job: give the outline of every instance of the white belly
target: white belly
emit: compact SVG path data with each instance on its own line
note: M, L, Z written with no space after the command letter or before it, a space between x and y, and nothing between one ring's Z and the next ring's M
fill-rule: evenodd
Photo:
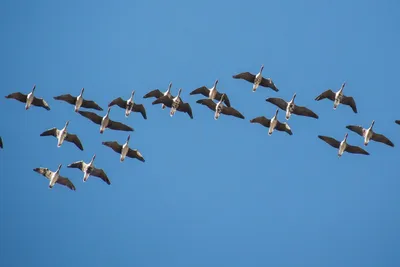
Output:
M340 144L338 154L339 157L342 156L342 155L344 152L346 148L347 145L348 144L342 141Z
M217 92L214 88L213 90L210 90L209 95L209 99L215 99L216 95L216 91Z
M61 132L59 136L57 146L60 147L65 139L66 135L65 132Z
M53 187L57 181L59 176L58 174L56 175L57 174L53 174L51 179L50 180L49 187Z
M128 145L124 144L122 148L121 153L120 160L121 162L124 161L125 158L129 150L129 149Z
M272 134L277 124L277 120L274 118L273 118L270 123L270 125L268 133L270 135Z
M107 117L103 117L102 122L101 120L100 133L103 133L108 124L109 120L109 118Z
M256 75L253 85L253 92L255 92L259 85L262 79L262 75L260 73Z
M26 104L25 108L28 109L29 109L29 108L31 105L33 101L34 97L33 93L29 93L27 96Z

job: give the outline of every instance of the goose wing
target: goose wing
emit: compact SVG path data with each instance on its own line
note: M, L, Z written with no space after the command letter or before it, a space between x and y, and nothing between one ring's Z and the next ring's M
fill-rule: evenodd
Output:
M45 108L46 110L50 110L50 108L47 102L42 98L37 98L35 96L32 102L32 105Z
M110 107L114 105L116 105L120 107L121 108L126 109L127 101L125 101L120 97L117 98L110 102L108 106Z
M227 94L223 93L221 93L217 91L216 98L215 96L216 100L220 101L222 96L222 95L226 95L224 97L224 101L223 101L227 107L231 107L230 101Z
M76 189L73 183L67 178L60 176L59 177L56 182L57 183L65 186L74 191L76 190Z
M107 142L102 142L102 144L111 148L116 152L120 154L122 150L122 144L121 146L118 142L114 141L105 141Z
M400 120L397 120L394 122L400 125Z
M193 115L191 107L189 103L187 103L181 102L178 107L177 110L183 112L187 113L190 117L192 119L193 119Z
M55 100L59 100L64 101L70 104L75 105L77 97L75 97L70 94L66 94L62 95L59 96L53 97Z
M293 114L310 117L318 119L319 117L318 115L309 109L305 107L301 106L299 106L295 105L293 112Z
M141 153L138 150L129 148L127 155L127 156L131 158L135 158L143 162L145 162L145 160Z
M377 142L383 143L392 147L394 147L394 145L388 138L381 134L375 133L374 132L371 138L373 140Z
M102 119L103 118L95 113L87 111L78 111L78 113L87 118L96 124L99 124L100 126Z
M246 118L238 111L232 107L228 107L224 106L221 111L222 114L229 115L239 118L244 119Z
M82 107L87 108L95 109L96 110L103 111L103 109L95 102L91 100L87 100L83 99L82 106Z
M255 79L255 75L254 75L249 72L244 72L242 73L241 73L231 76L235 79L243 79L249 82L253 83Z
M270 119L269 119L264 116L260 116L250 120L250 123L258 123L264 126L265 127L269 128L270 126Z
M346 128L356 133L361 136L363 136L364 129L362 128L364 127L353 125L350 125L346 126Z
M112 130L129 131L134 131L134 129L122 123L110 120L109 119L109 124L108 122L107 128L114 129Z
M3 148L3 142L1 136L0 139L0 148Z
M271 103L275 105L281 109L284 110L286 110L288 103L284 100L280 98L267 98L266 101Z
M152 105L159 104L163 104L168 107L172 107L173 100L169 96L165 95L167 96L162 96L158 98L154 101L153 100Z
M67 133L67 135L65 139L67 141L73 143L82 151L84 150L81 142L77 135L73 134Z
M270 88L275 91L277 92L279 91L278 89L273 82L272 79L268 78L265 78L263 77L260 83L261 86Z
M290 127L287 123L282 123L278 121L277 122L275 129L279 131L283 131L289 134L290 135L292 135L293 134Z
M201 104L206 106L210 109L214 111L215 111L216 105L216 104L213 100L209 99L199 99L201 100L197 100L196 103Z
M329 100L334 101L335 99L335 94L332 90L328 89L328 90L322 93L314 99L317 101L322 100L326 98L331 99Z
M189 94L191 95L202 94L203 96L208 97L209 95L209 89L205 86L201 86L203 87L200 87L194 90Z
M83 168L85 163L81 160L82 161L77 161L66 166L69 168L76 168L81 170L82 172L83 170Z
M51 179L52 171L51 172L48 168L38 167L40 168L35 168L32 170L42 175L48 179Z
M24 94L19 92L14 92L16 93L12 93L6 96L5 97L5 98L18 100L19 101L25 103L27 98L27 95Z
M49 129L40 134L40 136L52 136L57 137L57 133L58 129L54 127L54 128Z
M369 155L369 153L360 147L356 146L354 146L347 144L345 151L349 153L356 154L360 154Z
M91 175L96 177L100 178L109 185L111 184L111 183L105 172L104 173L103 169L94 168L92 172L91 171Z
M146 111L144 105L142 104L134 104L133 106L133 110L136 112L140 112L145 120L146 119L147 119Z
M319 138L324 141L330 145L335 148L339 148L340 144L340 142L333 138L325 136L318 135Z
M356 104L353 98L354 97L348 97L343 95L342 100L341 98L341 103L345 105L347 105L351 107L354 113L357 113L357 109Z
M154 89L156 90L153 90L143 96L143 98L148 98L152 97L159 98L163 96L164 94L158 89Z

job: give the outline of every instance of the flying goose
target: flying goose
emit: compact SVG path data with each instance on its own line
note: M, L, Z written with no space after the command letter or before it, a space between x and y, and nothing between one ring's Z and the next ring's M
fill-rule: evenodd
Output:
M66 167L71 168L75 168L79 169L84 173L83 180L85 182L86 182L89 176L94 176L100 178L109 185L111 184L111 183L105 172L101 169L95 168L93 163L96 157L96 155L94 155L89 163L86 163L81 160L70 164Z
M397 120L394 122L400 125L400 120Z
M56 128L55 127L47 130L40 134L40 136L52 136L56 137L58 141L57 143L57 147L60 147L64 141L70 142L75 144L79 149L83 151L83 147L77 135L68 133L67 131L67 127L69 123L69 121L67 121L64 127L60 130Z
M330 89L329 89L321 94L314 99L317 101L322 100L327 98L328 99L334 102L333 109L335 109L341 104L347 105L351 107L355 114L356 112L357 114L357 109L356 104L353 98L354 97L348 97L344 95L343 94L343 90L346 84L346 82L344 82L339 90L335 93Z
M103 117L102 117L92 112L84 111L78 111L78 113L87 118L93 122L99 125L100 125L100 134L102 134L106 128L109 128L114 130L127 131L134 131L133 128L119 122L113 121L109 119L109 115L111 107L108 107L107 114Z
M83 99L83 96L84 88L82 88L80 94L76 97L73 96L69 94L66 94L54 97L55 100L59 100L64 101L70 104L75 106L74 110L77 112L79 111L80 107L91 109L100 110L98 111L103 111L103 110L98 104L91 100L87 100Z
M266 101L271 103L275 105L286 112L286 120L289 120L291 114L295 114L301 116L305 116L314 118L319 119L318 115L306 107L300 106L295 105L294 101L296 97L296 93L295 93L290 101L288 102L280 98L267 98Z
M125 109L125 117L128 117L132 111L141 113L144 119L147 119L146 111L143 105L134 103L133 98L135 93L134 89L131 94L131 97L127 100L126 101L119 97L110 102L108 106L110 107L114 105L116 105L123 109Z
M125 157L135 158L143 162L145 162L145 160L142 155L138 150L129 148L128 144L130 139L130 135L128 135L126 142L122 145L115 141L112 141L102 142L102 144L111 148L116 152L120 154L120 160L121 162L124 161Z
M3 144L1 136L0 139L0 148L3 149Z
M272 134L274 130L283 131L289 134L290 135L292 135L292 133L291 129L287 123L282 123L279 121L278 121L277 117L279 110L280 109L277 109L275 115L270 119L267 118L263 116L257 117L249 121L252 123L258 123L264 126L265 127L269 128L268 135L272 135Z
M152 102L153 105L162 103L166 106L171 108L170 113L171 118L174 114L175 114L176 110L187 113L190 117L192 120L193 118L192 110L189 103L187 103L183 102L180 96L182 89L183 88L180 88L176 97L172 98L170 96L166 95L159 98Z
M367 146L370 140L383 143L389 146L394 147L394 145L388 138L381 134L375 133L372 128L373 128L375 121L373 120L369 128L366 129L361 126L351 125L346 126L346 128L358 134L359 135L364 137L364 145Z
M338 157L340 158L344 152L345 151L349 153L358 154L369 155L369 153L360 147L356 146L349 145L347 142L348 133L346 133L344 140L340 142L333 138L325 136L318 135L319 138L327 143L333 147L339 149L338 152Z
M57 183L66 186L70 189L75 191L76 189L74 185L69 179L59 175L60 170L62 166L62 164L60 164L55 172L52 171L47 168L39 167L40 168L35 168L32 170L42 175L48 179L49 179L49 188L52 189L56 182Z
M206 97L213 100L221 100L223 93L218 92L217 89L218 80L217 79L214 83L213 87L209 89L205 86L200 87L192 91L190 94L191 95L201 94ZM225 97L224 102L227 107L231 107L230 102L228 97L225 93Z
M36 88L36 85L34 85L31 92L27 95L24 94L19 92L12 93L6 96L5 97L5 98L18 100L19 101L25 103L25 109L27 110L29 109L31 105L45 108L46 110L50 110L50 108L47 102L42 98L37 98L34 96L34 92Z
M259 86L268 87L277 92L278 90L271 78L266 78L262 77L262 73L264 66L265 65L262 65L259 72L255 75L254 75L249 72L245 72L234 75L233 74L233 78L238 79L243 79L251 83L253 83L253 87L252 91L255 92Z
M174 98L170 93L172 85L172 82L170 82L167 90L163 93L158 89L151 91L143 96L143 98L149 98L154 97L158 99L164 96L168 96L170 99ZM163 103L162 105L162 109L165 109L166 107Z
M219 117L221 113L227 115L234 116L238 118L244 119L245 118L240 112L235 109L231 107L224 106L223 102L226 94L222 94L220 101L216 103L211 99L201 99L195 102L206 106L213 111L215 111L214 119L217 120Z

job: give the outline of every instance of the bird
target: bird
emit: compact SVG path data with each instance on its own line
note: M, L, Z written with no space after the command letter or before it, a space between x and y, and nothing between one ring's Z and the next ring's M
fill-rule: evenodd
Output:
M0 139L0 148L3 149L3 142L1 136Z
M397 120L394 122L400 125L400 120Z
M267 98L266 101L271 103L275 105L286 112L286 120L289 120L291 114L295 114L301 116L305 116L314 118L318 119L319 117L318 115L309 109L305 107L295 105L294 101L296 97L296 93L295 93L290 101L288 102L280 98Z
M235 109L234 108L225 106L223 103L225 97L224 93L221 97L220 101L217 103L210 99L200 99L195 102L206 106L213 111L215 111L214 118L216 120L218 119L221 113L223 114L232 116L243 119L245 118L240 112Z
M234 75L233 76L234 79L243 79L251 83L253 83L253 87L252 91L255 92L259 86L267 87L277 92L279 91L277 87L275 85L271 78L266 78L262 77L262 72L264 68L264 65L262 65L259 72L255 75L254 75L249 72L245 72Z
M74 191L76 190L75 186L74 185L68 178L64 177L59 174L62 164L60 164L55 172L43 167L35 168L32 170L42 175L48 179L49 179L49 188L52 189L56 182L57 183L63 185Z
M350 125L346 126L346 128L354 132L363 137L364 137L364 145L367 146L371 139L372 140L378 142L383 143L389 146L394 147L394 145L388 138L381 134L375 133L372 129L375 123L374 119L368 129L361 127L363 126Z
M183 102L180 96L181 92L182 92L182 88L180 88L176 97L172 98L167 95L161 97L152 102L153 105L162 103L166 106L171 108L170 113L171 118L175 113L177 110L181 112L187 113L190 117L193 120L193 116L191 107L189 103L187 103Z
M110 102L108 106L109 107L116 105L123 109L125 109L125 117L128 117L132 111L141 113L144 119L147 119L146 111L143 105L134 103L133 99L135 92L135 90L133 90L131 94L131 97L127 100L126 101L119 97Z
M348 133L346 133L345 136L344 140L340 142L333 138L326 136L318 135L319 138L327 143L333 147L338 149L338 157L340 158L344 152L345 151L349 153L358 154L369 155L369 153L360 147L356 146L349 145L347 142Z
M100 125L100 134L102 134L106 128L109 128L114 130L127 131L134 131L134 129L124 124L119 122L113 121L109 119L109 115L111 108L112 107L108 107L107 114L103 117L102 117L92 112L84 111L78 111L78 113L87 118L93 122L99 125Z
M333 107L334 111L341 104L347 105L351 107L354 113L357 113L357 109L356 104L353 98L354 97L348 97L344 95L343 94L343 90L346 84L346 82L344 82L339 90L335 93L330 89L329 89L321 94L314 99L317 101L322 100L327 98L328 99L334 102Z
M162 96L167 96L171 99L175 98L171 95L171 92L172 82L170 82L167 90L163 93L158 89L153 90L143 96L143 98L149 98L154 97L158 99L159 98L164 97ZM166 107L163 103L162 105L162 109L165 109Z
M47 102L42 98L38 98L34 96L34 92L36 88L36 85L34 85L31 92L26 95L20 92L18 92L12 93L6 96L5 97L5 98L10 99L14 99L26 104L25 105L25 110L28 110L31 106L31 105L35 106L42 107L47 110L51 110Z
M125 157L135 158L143 162L145 162L145 160L142 155L137 149L133 149L129 148L128 144L130 139L130 135L128 135L126 142L122 145L115 141L110 141L102 142L102 144L111 148L116 152L120 154L120 160L122 163L125 159Z
M223 93L218 92L217 90L218 78L214 83L213 87L209 89L205 86L200 87L192 91L190 94L191 95L201 94L206 97L213 100L221 100ZM231 107L230 102L228 97L225 93L225 97L224 102L227 107Z
M103 109L95 102L91 100L86 100L83 98L84 88L82 88L80 94L76 97L73 96L69 94L59 95L61 96L52 97L56 100L59 100L64 101L70 104L75 106L74 109L75 112L78 112L81 107L91 109L100 110L98 111L103 111Z
M89 177L90 176L94 176L100 178L109 185L112 183L110 181L103 169L99 169L94 167L94 161L96 157L95 153L89 163L82 162L84 161L81 161L83 160L72 163L67 166L69 168L76 168L81 170L84 174L83 178L83 182L86 182Z
M287 123L282 123L279 121L278 121L277 117L279 110L280 109L277 109L274 116L270 119L267 118L263 116L257 117L249 121L252 123L258 123L264 126L265 127L269 128L268 135L272 135L272 134L274 130L283 131L291 135L293 134L290 127Z
M68 120L65 124L64 128L60 130L56 128L55 127L47 130L40 134L40 136L52 136L56 137L58 141L57 143L57 147L60 147L63 143L65 141L73 143L82 151L83 151L83 147L80 140L77 136L78 135L72 134L67 132L67 128L69 124Z

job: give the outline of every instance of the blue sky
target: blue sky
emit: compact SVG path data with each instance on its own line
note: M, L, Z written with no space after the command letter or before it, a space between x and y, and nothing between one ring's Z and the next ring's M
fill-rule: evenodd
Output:
M20 91L26 93L36 84L36 95L45 98L51 106L51 111L33 107L26 112L22 103L0 97L1 127L4 149L0 151L0 266L7 266L202 266L400 266L400 208L399 180L394 167L398 162L400 143L400 127L393 122L400 117L395 107L400 96L398 88L399 36L399 3L395 1L210 1L67 1L7 1L2 2L0 11L2 95ZM134 127L129 145L141 151L147 162L129 159L120 164L118 154L101 145L102 141L125 141L128 133L108 130L100 136L97 126L73 111L73 106L53 100L53 96L68 93L77 96L83 86L86 98L94 100L104 108L115 97L129 98L131 90L136 90L135 101L146 106L148 121L136 113L125 119L123 109L113 108L110 117ZM320 133L342 140L348 124L369 125L374 118L376 131L386 135L395 143L395 148L372 142L367 148L371 156L345 154L339 161L335 150L317 138ZM272 117L277 107L265 102L266 97L281 97L289 100L297 92L296 103L310 108L320 116L319 120L294 116L288 122L294 132L293 136L278 132L268 137L266 128L248 122L258 116ZM211 111L195 102L201 96L189 96L190 91L202 85L210 86L219 78L219 90L228 94L232 105L246 116L245 120L223 116L216 122ZM179 112L171 119L167 110L151 105L152 100L141 97L154 88L166 89L171 80L174 94L183 87L182 98L192 105L194 120ZM340 106L335 112L329 100L317 102L313 99L329 87L336 91L346 81L345 94L355 98L360 113L354 114L349 107ZM57 149L55 138L38 136L45 129L62 126L70 119L69 131L81 137L84 152L67 142ZM264 63L264 75L273 79L280 92L261 87L253 94L249 82L231 79L232 75L245 71L256 73ZM111 186L92 176L83 184L81 171L65 167L76 160L89 161L95 152L96 166L105 170L111 181ZM71 178L77 189L75 193L57 184L51 191L45 178L33 172L33 168L42 166L55 170L61 162L61 175ZM362 138L349 132L349 144L362 145ZM282 111L278 119L285 120Z

